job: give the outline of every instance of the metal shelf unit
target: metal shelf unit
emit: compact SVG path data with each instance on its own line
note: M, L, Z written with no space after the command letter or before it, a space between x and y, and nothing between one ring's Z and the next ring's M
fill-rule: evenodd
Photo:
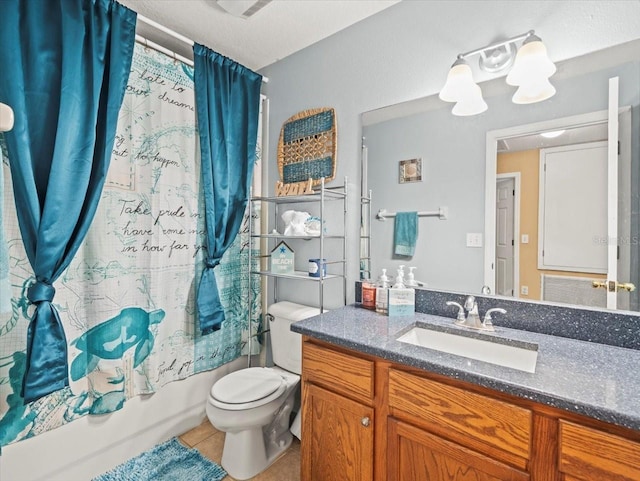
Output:
M326 257L325 241L330 239L341 243L342 258L336 259L327 258L327 267L339 264L338 274L330 274L320 277L310 277L306 271L298 271L288 274L281 274L273 273L268 270L253 270L252 244L249 249L249 289L251 289L252 276L256 275L274 278L274 299L276 303L279 299L278 284L278 279L292 279L302 281L308 281L318 287L318 306L322 313L324 309L324 282L329 281L334 282L335 279L342 279L342 288L345 306L347 301L347 292L346 288L347 276L347 209L348 205L347 178L345 177L343 185L338 186L326 187L323 179L313 194L293 196L271 197L250 197L251 212L253 212L253 203L272 204L274 213L273 224L267 223L276 227L280 218L281 207L296 204L314 204L318 206L321 223L320 235L288 236L275 233L264 234L252 232L252 223L249 224L249 242L261 242L260 258L269 258L271 249L280 241L311 240L318 242L318 258L322 259ZM333 234L328 235L323 232L326 219L325 212L327 202L342 202L343 211L342 220L342 235ZM328 227L334 231L339 227L332 222ZM267 239L266 249L262 239ZM332 253L338 251L332 249Z
M368 190L368 196L362 195L360 200L361 214L360 245L360 274L359 276L360 280L371 279L371 234L370 236L372 216L371 209L372 191Z

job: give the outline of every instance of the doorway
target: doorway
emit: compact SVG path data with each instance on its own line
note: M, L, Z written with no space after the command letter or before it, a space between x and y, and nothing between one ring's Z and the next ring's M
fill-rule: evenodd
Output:
M497 292L496 236L497 232L496 202L497 156L504 144L515 145L523 139L533 136L539 137L541 133L566 129L571 134L590 128L604 129L604 137L588 138L587 142L607 139L607 129L608 111L601 111L558 119L489 132L487 136L486 188L485 233L486 238L485 261L485 283ZM634 281L633 275L630 240L632 215L630 207L630 198L631 118L631 112L629 106L618 109L619 116L620 136L619 172L610 178L617 178L619 194L617 203L618 211L616 216L608 215L609 220L615 220L617 225L613 226L613 235L604 234L603 241L609 244L609 251L618 247L614 261L618 277L608 276L621 282ZM620 289L615 295L617 306L609 308L628 309L634 306L634 294ZM559 145L546 143L536 147L538 148ZM527 283L521 282L520 289L525 289ZM591 288L591 280L587 278L589 290ZM606 273L613 272L610 265ZM515 245L521 240L515 237ZM613 146L617 146L617 142L612 142ZM612 296L608 295L608 303Z
M519 238L520 204L520 173L509 173L507 174L497 174L496 179L496 239L495 288L495 294L512 297L519 297L519 242L515 242Z

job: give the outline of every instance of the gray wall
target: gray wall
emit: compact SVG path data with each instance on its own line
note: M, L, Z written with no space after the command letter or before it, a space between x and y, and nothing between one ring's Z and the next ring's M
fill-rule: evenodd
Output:
M570 2L492 1L426 1L406 0L353 26L263 69L262 73L271 79L265 90L271 101L270 117L268 185L273 186L277 179L276 148L280 127L289 117L302 110L330 105L336 109L338 122L338 179L348 176L355 189L360 185L361 113L388 105L433 94L443 86L447 71L457 54L485 45L497 39L507 38L534 29L544 40L554 62L638 38L640 34L640 1L574 1ZM358 196L354 195L350 204L349 233L352 241L349 245L350 280L358 279L359 242L359 215ZM286 290L292 300L313 303L317 293L306 283L297 283ZM348 282L348 298L354 300L354 283ZM479 193L484 182L484 174L476 174Z

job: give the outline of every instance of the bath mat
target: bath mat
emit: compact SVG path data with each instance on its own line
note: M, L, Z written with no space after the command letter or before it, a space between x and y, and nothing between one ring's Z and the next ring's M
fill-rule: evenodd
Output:
M221 466L205 458L195 449L187 448L174 438L129 460L106 473L94 478L93 481L220 481L228 474Z

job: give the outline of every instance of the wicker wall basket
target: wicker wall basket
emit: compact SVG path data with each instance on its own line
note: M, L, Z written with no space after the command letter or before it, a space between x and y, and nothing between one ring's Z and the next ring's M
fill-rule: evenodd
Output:
M281 181L286 184L301 182L312 178L314 186L319 185L323 176L326 183L336 177L337 125L335 112L334 108L320 108L302 111L288 119L283 125L280 134L277 152L278 168Z

